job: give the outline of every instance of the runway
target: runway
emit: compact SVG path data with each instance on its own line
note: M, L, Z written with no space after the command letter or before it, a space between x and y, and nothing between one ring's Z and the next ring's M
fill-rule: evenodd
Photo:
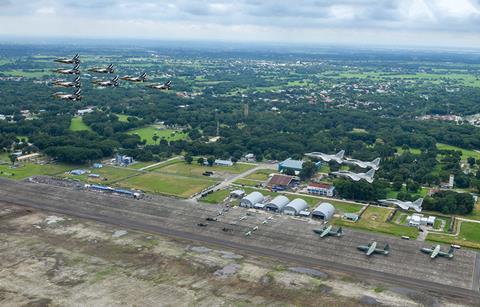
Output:
M253 212L242 220L248 210L241 208L236 208L219 217L218 222L208 222L208 227L197 227L198 222L205 222L206 217L216 215L217 209L214 205L198 204L164 197L155 203L61 187L0 179L0 203L13 204L97 221L133 229L212 244L243 251L249 254L274 258L287 262L323 270L345 273L360 278L379 281L415 290L431 292L435 294L480 303L480 294L478 290L479 270L476 252L465 250L458 251L453 259L438 258L433 260L419 252L422 242L407 241L390 237L347 229L344 237L320 239L311 230L319 225L311 221L276 215L265 224L261 223L270 215L263 212ZM387 257L378 255L368 258L354 247L360 244L366 244L372 240L376 240L380 246L388 242L391 247L391 254ZM260 228L249 237L244 236L245 232L252 230L255 225ZM221 230L225 227L232 229L229 233Z

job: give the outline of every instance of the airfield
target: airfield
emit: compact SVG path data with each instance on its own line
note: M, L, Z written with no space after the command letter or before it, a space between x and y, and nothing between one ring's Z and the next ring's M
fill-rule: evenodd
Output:
M480 302L479 284L480 272L480 260L477 252L463 249L456 251L454 259L439 258L432 260L418 250L422 247L429 246L429 243L403 240L372 233L346 229L344 237L340 238L330 237L321 239L311 230L321 226L321 222L284 216L240 208L230 208L218 217L218 221L206 221L206 217L215 217L222 207L170 198L157 198L155 202L144 201L68 188L27 182L16 182L0 179L0 203L17 205L99 221L133 229L201 242L241 251L258 256L266 256L286 262L329 271L344 273L369 280L374 280L473 302ZM367 244L374 240L382 247L387 242L391 248L390 256L374 255L369 258L356 249L356 245ZM247 237L245 233L252 230L257 225L259 230L252 231L252 235ZM197 223L208 223L207 227L199 227ZM225 227L233 230L228 232L221 230Z

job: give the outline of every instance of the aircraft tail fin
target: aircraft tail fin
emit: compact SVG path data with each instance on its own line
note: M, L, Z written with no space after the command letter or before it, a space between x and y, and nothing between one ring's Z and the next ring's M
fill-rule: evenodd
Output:
M145 80L147 75L146 73L142 73L140 77L141 79Z
M112 69L110 68L113 68L113 64L109 64L108 67L108 68Z
M367 177L372 178L373 178L375 174L375 170L374 169L370 169L366 174Z
M342 227L339 227L338 231L337 229L337 234L340 235L344 234L343 233L343 231Z
M390 249L390 248L389 244L386 244L384 248L384 251L388 252Z
M77 64L73 67L74 70L78 70L80 66L81 65Z
M75 91L74 95L78 96L79 95L80 95L82 90L80 89L79 89Z
M341 159L343 159L345 152L345 150L343 150L339 151L336 155L335 153L335 156Z
M80 82L80 76L77 76L74 80L73 82L75 83Z
M448 255L452 255L451 256L454 254L455 248L452 246L451 245L448 251Z
M379 166L381 159L379 158L375 158L377 159L374 159L371 163L375 165L377 168Z
M117 82L119 80L119 76L118 75L116 76L112 79L113 82Z
M79 54L78 53L76 54L75 55L73 59L79 59Z
M417 207L421 208L423 202L423 198L420 198L416 200L413 202L413 204L416 208Z

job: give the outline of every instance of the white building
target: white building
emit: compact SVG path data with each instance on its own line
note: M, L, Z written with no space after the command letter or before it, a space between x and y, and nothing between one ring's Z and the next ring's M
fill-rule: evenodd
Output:
M332 197L334 196L335 187L334 186L329 184L323 183L310 182L307 187L307 191L309 194L325 196Z
M436 217L434 216L432 216L426 217L421 214L411 214L413 215L407 217L407 222L409 226L412 226L417 227L423 225L429 226L433 226L435 222Z
M214 165L223 166L233 166L233 162L229 160L225 160L217 159L214 161Z
M264 196L259 192L256 191L252 192L243 198L240 203L240 206L245 207L251 208L258 203L262 203L264 200Z
M308 209L308 204L303 199L297 198L292 201L287 205L284 207L283 212L288 215L299 215L301 211L306 211L304 210Z

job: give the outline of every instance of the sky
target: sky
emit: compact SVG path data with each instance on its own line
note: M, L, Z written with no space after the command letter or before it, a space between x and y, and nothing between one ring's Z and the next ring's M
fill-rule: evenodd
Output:
M170 0L0 0L0 36L10 37L67 38L91 38L175 40L261 42L358 45L467 48L480 49L480 0L291 0Z

